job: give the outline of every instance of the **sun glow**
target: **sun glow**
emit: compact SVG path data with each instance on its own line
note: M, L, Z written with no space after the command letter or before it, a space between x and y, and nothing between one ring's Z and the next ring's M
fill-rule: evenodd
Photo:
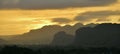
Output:
M80 8L82 7L71 8L57 9L53 9L37 10L30 10L14 9L8 10L6 9L0 10L0 25L1 23L0 28L0 35L11 35L18 34L22 34L29 31L33 29L38 29L46 25L60 25L65 26L63 25L68 24L72 25L76 23L76 21L74 21L74 18L77 16L82 14L83 13L91 11L93 12L100 11L120 11L120 5L120 0L119 1L119 2L115 3L117 4L112 4L107 6L95 7L84 7ZM55 18L64 18L72 20L70 21L72 22L61 24L58 23L52 22L52 19L54 19ZM111 20L109 21L106 22L119 23L120 23L120 15L115 15L113 16L114 15L107 17ZM92 23L97 23L95 18L94 20L93 20L89 22L83 22L85 23L89 23L94 22Z

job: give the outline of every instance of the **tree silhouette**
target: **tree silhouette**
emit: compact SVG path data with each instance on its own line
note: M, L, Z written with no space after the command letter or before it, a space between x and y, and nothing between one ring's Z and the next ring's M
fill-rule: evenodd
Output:
M33 50L27 48L15 46L8 46L4 47L1 51L0 54L35 54Z

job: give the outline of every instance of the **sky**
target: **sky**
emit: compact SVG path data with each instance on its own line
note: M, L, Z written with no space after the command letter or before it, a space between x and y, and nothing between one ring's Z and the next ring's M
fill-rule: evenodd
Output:
M93 23L120 23L120 0L88 0L0 0L0 35L14 35L26 33L33 29L38 29L46 25L64 25L69 24L71 25L79 22L84 24Z

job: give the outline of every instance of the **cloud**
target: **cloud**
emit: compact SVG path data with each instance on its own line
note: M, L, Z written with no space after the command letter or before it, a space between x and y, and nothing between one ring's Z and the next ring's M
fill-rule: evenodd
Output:
M120 22L120 18L118 21Z
M110 21L109 15L110 16L114 16L115 15L119 16L120 15L120 11L98 11L96 12L87 12L80 14L77 16L76 16L74 20L77 21L86 22L96 19L98 20L96 20L97 22L102 21Z
M0 0L0 8L13 8L28 9L52 9L61 8L76 7L82 7L97 6L102 6L111 4L117 2L117 0L108 0L110 1L106 0ZM14 6L13 4L14 2Z
M0 0L0 8L14 8L16 5L17 4L19 3L19 0Z
M111 19L107 18L102 19L101 17L101 19L97 19L96 22L108 21L111 21Z
M66 18L55 18L51 21L54 22L56 22L60 24L67 23L71 22L71 20Z

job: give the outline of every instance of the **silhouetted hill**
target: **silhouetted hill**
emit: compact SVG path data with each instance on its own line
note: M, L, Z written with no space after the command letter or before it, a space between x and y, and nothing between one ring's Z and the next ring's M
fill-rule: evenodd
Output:
M25 44L34 44L32 43L37 44L42 44L40 43L45 44L49 44L47 43L51 42L52 39L54 34L57 32L62 31L62 27L57 25L48 25L50 26L45 26L40 29L32 30L29 32L22 35L18 35L18 36L14 38L19 44L19 42Z
M93 47L91 46L95 47L98 46L113 47L118 47L119 46L120 48L120 41L119 43L120 39L120 24L116 24L104 23L105 24L96 25L98 26L91 28L93 27L85 27L81 28L76 31L76 36L75 37L74 44L80 46L86 46L84 47L88 46Z
M3 38L9 41L9 44L30 44L28 45L33 44L47 44L51 43L53 39L55 34L61 31L65 31L66 33L71 35L75 35L75 31L79 28L81 27L85 27L89 25L84 25L80 23L78 23L72 26L70 25L61 26L57 25L51 25L45 26L39 29L33 30L30 31L30 32L22 34L23 35L15 35L12 37L13 36L9 37L5 37ZM90 27L96 24L92 24L88 26Z
M65 33L67 32L62 31L60 32L59 32L56 34L55 35L52 41L51 45L53 45L64 46L72 44L74 37L74 36L67 34Z
M64 31L69 34L74 35L76 30L79 28L84 26L84 25L79 23L77 26L72 26L68 25L61 27L63 26L55 25L51 25L45 26L39 29L33 30L30 31L30 32L20 35L16 35L16 38L15 36L10 38L8 38L9 42L13 44L47 44L51 43L53 39L55 34L61 31ZM15 41L14 42L14 40L15 40Z

